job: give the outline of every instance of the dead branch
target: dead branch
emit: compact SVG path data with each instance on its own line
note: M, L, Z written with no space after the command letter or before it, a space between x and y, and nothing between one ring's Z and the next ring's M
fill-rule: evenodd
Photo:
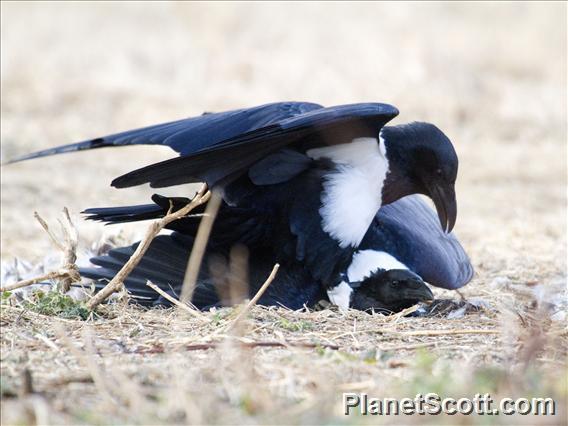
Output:
M59 250L64 251L64 248L59 241L51 231L46 221L41 217L37 211L33 213L35 218L46 232L50 238L52 242Z
M78 243L78 234L76 229L71 220L68 208L63 208L63 221L59 221L62 228L64 243L60 242L50 229L46 221L35 211L34 216L48 235L55 247L62 252L62 256L61 269L57 271L52 271L37 277L31 279L23 280L5 286L0 288L0 292L9 291L35 284L48 280L59 280L58 285L59 290L64 293L68 291L72 283L81 280L76 263L76 251Z
M62 229L65 241L63 248L62 266L63 270L73 271L77 274L70 274L59 281L59 288L61 292L66 293L70 288L72 283L80 280L78 269L75 263L77 259L76 253L78 242L78 232L71 220L68 209L64 206L63 213L63 221L59 221Z
M221 195L217 192L213 192L207 204L205 212L198 229L191 252L187 266L180 295L180 302L185 303L191 300L202 261L209 238L210 233L221 203L222 199Z
M435 346L438 345L438 342L426 342L428 343L406 344L396 346L384 348L383 350L386 351L396 352L400 350L411 350L418 349Z
M45 281L53 279L58 279L63 278L72 279L77 278L76 276L70 277L70 270L61 270L59 271L53 271L37 277L30 279L20 281L15 283L9 284L5 286L0 288L0 292L9 291L35 284Z
M176 299L165 292L156 285L149 281L145 284L152 289L176 306L177 306L196 318L204 321L209 322L205 317L196 310L185 304Z
M175 212L170 211L162 218L152 223L147 230L144 237L133 254L111 281L100 291L93 296L87 303L87 307L92 310L98 305L109 297L113 293L122 289L124 281L140 261L154 239L162 229L170 223L185 216L196 207L208 201L212 194L207 190L207 186L204 184L192 200L185 206Z
M227 329L228 332L233 329L241 320L252 308L257 302L264 293L269 286L273 281L280 266L277 262L274 266L269 276L261 287L254 296L245 307L241 310L237 316Z
M34 393L33 384L33 380L31 372L28 368L25 368L22 372L21 376L22 378L20 387L19 392L19 397L22 398L29 395Z
M231 306L238 305L249 299L249 289L250 287L248 270L249 262L249 249L244 245L240 244L236 244L231 247L229 254L229 264L228 274L225 278L224 282L228 287L226 292ZM220 282L216 282L216 286L219 287ZM238 313L238 309L234 312Z
M237 345L245 348L268 347L280 348L295 347L311 349L320 348L328 348L334 350L338 350L340 347L336 345L320 343L318 344L314 343L292 342L264 342L238 342ZM223 344L222 342L210 342L212 343L192 344L183 346L183 349L187 351L192 351L214 349ZM165 349L163 345L158 344L150 348L139 349L133 352L142 354L151 353L164 353Z
M378 332L383 333L392 333L404 336L437 336L448 335L471 334L501 334L501 331L492 329L451 329L447 330L425 330L403 331L381 330Z
M49 382L49 388L51 389L56 387L65 386L72 383L95 383L91 375L81 375L77 376L61 377L56 379Z

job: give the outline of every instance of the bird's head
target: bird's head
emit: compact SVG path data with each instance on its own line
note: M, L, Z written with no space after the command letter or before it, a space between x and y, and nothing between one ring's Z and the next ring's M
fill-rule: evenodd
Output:
M363 280L360 285L354 292L352 296L352 307L361 310L369 310L397 312L421 302L426 302L434 299L433 294L427 285L419 276L408 270L400 269L394 269L390 270L379 270Z
M416 193L421 193L431 198L435 205L442 228L447 232L451 232L456 222L457 206L454 186L456 180L458 168L458 159L452 143L446 135L434 125L427 123L416 122L408 124L395 126L389 126L382 129L380 136L388 162L389 168L382 190L382 206L391 203L405 196Z

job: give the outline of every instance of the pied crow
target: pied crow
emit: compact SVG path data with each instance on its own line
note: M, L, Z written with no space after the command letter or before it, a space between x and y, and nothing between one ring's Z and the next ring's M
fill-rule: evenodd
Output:
M457 289L468 283L473 276L473 268L466 253L453 233L445 233L440 227L435 213L419 195L410 195L381 208L376 215L362 242L354 254L351 262L344 272L347 281L351 285L338 289L344 291L343 307L353 306L359 283L381 271L404 270L417 275L429 284L446 289ZM252 282L252 289L257 289L268 274L272 265L276 262L276 252L266 237L266 231L247 210L230 208L220 211L213 226L208 245L211 251L225 251L236 243L246 244L251 251L251 269L256 268L257 273ZM106 208L87 209L88 218L110 224L136 221L163 217L170 207L175 211L188 203L190 199L178 198L169 198L153 195L154 204ZM314 280L305 272L301 272L295 256L278 260L283 264L281 270L292 270L284 280L296 289L306 284L306 294L310 294ZM197 213L170 223L167 227L177 232L179 236L191 237L196 235L204 207L200 206ZM153 270L160 270L160 263L167 263L167 259L163 256L160 261L154 263ZM294 290L290 290L290 301L282 302L286 306L293 306ZM183 276L170 278L168 282L180 282ZM142 279L137 288L142 286L146 279ZM192 244L186 244L186 250L190 250ZM283 294L280 301L288 300ZM145 278L141 272L140 278Z
M178 152L180 156L135 170L115 179L111 185L121 188L148 183L154 188L193 182L206 182L211 189L222 191L226 206L252 211L261 225L271 231L267 236L275 251L276 258L294 258L303 263L313 277L325 286L333 302L347 308L350 287L344 273L375 215L381 207L410 194L419 193L429 196L434 202L442 228L449 233L453 229L457 214L454 186L458 168L458 159L450 140L435 125L417 122L395 126L384 126L399 113L394 106L378 103L364 103L329 107L303 102L284 102L219 113L213 113L125 132L47 150L21 157L15 161L80 150L138 144L159 144L168 146Z
M150 281L175 297L179 296L194 238L175 232L169 235L161 235L155 238L140 262L126 279L124 285L135 302L144 306L170 306L170 302L148 287L145 282ZM272 254L263 249L252 249L248 257L248 285L246 289L230 288L239 286L227 265L229 254L225 249L209 249L205 254L191 301L198 309L207 310L213 307L229 306L241 302L243 298L252 298L269 275L274 264ZM350 308L387 314L398 312L417 303L434 300L432 292L420 277L407 269L395 270L385 270L376 265L373 272L353 283L355 289L349 303ZM293 260L284 264L258 303L267 306L283 306L294 310L314 307L319 301L327 299L326 293L320 284L314 280L300 262ZM96 257L90 260L96 267L79 268L81 276L97 280L96 287L100 288L112 279L137 248L137 243L130 246L110 250L106 255ZM236 294L239 290L244 290L244 294Z

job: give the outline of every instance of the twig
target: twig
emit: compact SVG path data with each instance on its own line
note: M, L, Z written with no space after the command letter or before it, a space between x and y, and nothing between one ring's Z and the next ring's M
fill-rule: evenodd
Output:
M64 248L58 240L51 231L46 221L41 217L37 211L33 213L35 218L46 232L50 238L52 242L59 250L64 251Z
M49 347L53 350L57 351L61 350L60 349L54 342L50 340L45 336L39 333L38 333L34 336L43 342Z
M198 230L196 235L187 266L181 291L180 300L183 304L191 300L195 287L196 282L211 230L222 200L221 195L217 192L213 192L208 202L203 216L200 222Z
M460 296L461 300L462 301L466 301L466 299L462 292L459 292L461 291L457 289L453 290Z
M381 333L385 332L397 334L407 336L437 336L446 335L469 334L499 334L502 332L498 330L480 329L453 329L449 330L426 330L406 331L402 331L380 330Z
M21 385L19 391L19 397L22 398L29 395L34 393L33 384L33 380L31 372L28 368L25 368L22 372L21 376L22 380L21 381Z
M57 271L53 271L31 279L23 280L1 287L0 292L9 291L35 284L45 280L60 279L58 285L60 290L64 293L68 291L72 283L81 280L76 263L76 250L78 242L78 233L71 220L67 207L63 208L63 221L60 221L65 242L63 245L51 231L46 221L35 211L34 216L45 231L56 248L62 252L61 270Z
M70 274L66 277L63 277L59 282L59 288L61 292L66 293L70 288L72 283L80 280L78 269L75 263L77 258L76 251L78 243L78 232L71 220L68 209L64 206L63 213L63 221L60 221L65 241L63 249L62 268L65 269L76 272L76 274Z
M168 224L185 216L196 207L208 201L211 194L207 189L207 185L203 185L199 192L195 196L186 206L175 212L170 212L162 218L152 223L147 230L144 237L131 257L109 283L100 291L93 296L87 303L87 307L92 310L112 294L117 291L123 289L123 282L140 261L150 245L155 236Z
M49 389L56 387L63 386L73 383L95 383L91 375L83 375L81 376L77 376L61 377L49 382Z
M401 350L411 350L423 348L428 347L435 346L439 343L437 342L426 342L428 343L407 344L392 347L384 348L382 349L385 351L390 351L395 352Z
M407 308L406 308L399 312L393 315L391 315L387 318L389 322L396 322L407 315L408 315L414 312L420 308L421 307L417 304Z
M328 348L334 350L341 348L337 345L326 344L322 343L318 344L314 343L290 342L238 342L237 345L247 348L266 347L296 347L312 349L317 348ZM210 342L212 343L193 344L182 346L187 351L192 351L214 349L223 344L222 342ZM163 353L165 350L163 345L155 345L154 347L146 349L139 349L134 352L136 353Z
M248 269L249 265L249 250L244 244L236 244L231 247L229 254L228 273L223 281L216 281L215 284L218 290L222 289L221 283L228 287L223 291L228 298L230 305L234 306L242 304L246 300L250 299L249 295L250 293L249 273ZM240 307L234 311L237 315L240 309ZM210 269L213 270L214 264L210 264ZM217 273L212 277L216 278Z
M249 302L239 313L227 329L228 332L233 329L239 322L252 308L257 302L275 278L280 266L277 262L274 266L269 276L253 298Z
M84 320L73 320L57 316L47 315L35 312L29 309L14 305L5 304L1 305L1 311L14 311L19 312L17 319L12 322L16 325L21 318L46 322L55 321L67 324L71 324L84 323Z
M78 273L75 271L77 275L71 276L72 271L63 269L65 270L53 271L32 279L24 280L15 283L9 284L5 286L0 288L0 292L11 291L20 288L39 283L40 282L53 279L63 278L67 278L74 279L78 278Z
M179 301L165 292L156 285L149 281L147 281L146 285L155 291L163 297L186 312L195 317L208 322L203 315L201 315L198 311Z

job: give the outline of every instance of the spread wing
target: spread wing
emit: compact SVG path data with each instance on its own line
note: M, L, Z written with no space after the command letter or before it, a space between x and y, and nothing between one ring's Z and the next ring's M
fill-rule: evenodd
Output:
M419 195L412 195L401 199L380 209L374 221L361 244L360 249L385 250L422 277L426 281L435 286L448 289L456 289L462 287L472 279L474 271L468 256L454 234L446 234L440 228L436 214Z
M293 146L302 152L302 148L348 142L357 137L376 137L383 126L398 114L398 110L392 106L378 103L362 103L315 109L255 130L237 136L186 155L147 166L119 177L113 181L112 185L119 188L128 187L148 183L153 187L163 187L194 182L205 182L211 187L231 180L240 175L255 163L287 146ZM303 167L290 167L294 172L290 178L302 171ZM283 181L281 175L277 181Z
M278 102L250 108L217 113L206 113L198 117L188 118L128 131L44 150L19 157L9 162L15 162L52 155L100 148L143 144L168 146L182 155L187 155L241 135L323 107L317 104L302 102Z

